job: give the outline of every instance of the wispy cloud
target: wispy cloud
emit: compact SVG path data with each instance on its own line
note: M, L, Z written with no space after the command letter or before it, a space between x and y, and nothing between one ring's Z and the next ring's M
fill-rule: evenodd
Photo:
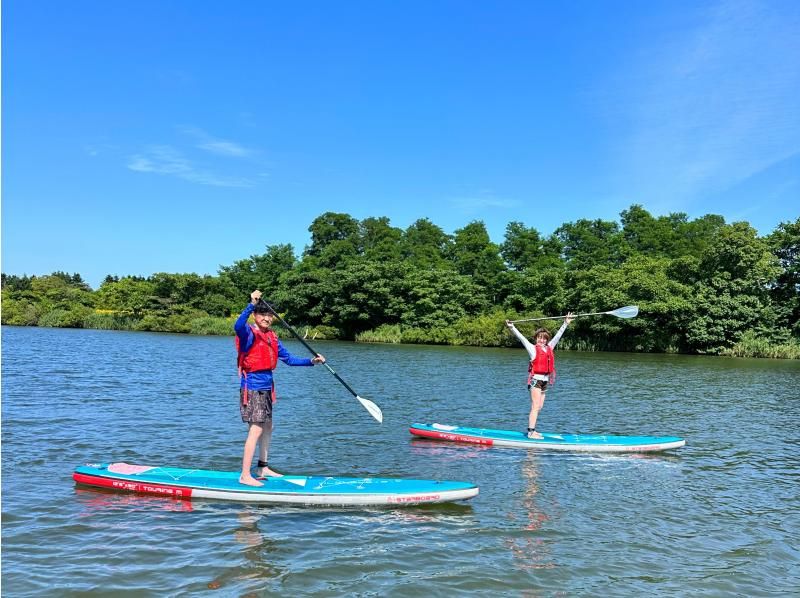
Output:
M127 165L130 170L141 172L172 176L194 183L205 185L224 187L245 188L253 187L254 183L248 179L240 177L225 177L197 166L180 152L171 146L160 145L148 147L143 153L132 156Z
M95 142L91 143L84 144L84 152L91 157L96 157L107 153L116 149L114 145L104 142Z
M196 140L196 147L205 151L220 155L235 157L250 157L254 152L239 143L214 137L198 127L188 126L179 127L180 131L192 137Z
M792 3L764 3L757 0L725 0L700 15L702 25L661 40L645 50L647 59L633 66L620 93L621 118L629 118L631 134L620 155L620 175L642 200L679 208L694 199L728 189L784 160L800 151L800 103L797 98L800 87L800 35L800 10L792 8Z
M132 171L158 174L175 177L197 184L221 187L251 188L256 186L255 179L265 179L264 165L258 158L258 152L235 141L214 137L198 126L181 125L174 128L181 135L176 144L154 144L129 158L127 166ZM240 170L249 168L256 172L248 176L232 176L218 173L221 168ZM205 164L211 159L207 154L214 154L213 167ZM218 157L233 159L226 162Z

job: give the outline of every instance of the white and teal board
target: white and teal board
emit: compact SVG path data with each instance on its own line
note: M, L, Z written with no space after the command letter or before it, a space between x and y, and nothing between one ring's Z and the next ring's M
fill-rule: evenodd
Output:
M588 452L629 452L633 453L661 451L682 447L687 442L682 438L671 436L624 436L542 433L543 439L529 439L526 434L521 432L467 427L451 425L413 423L409 429L412 435L446 441L470 443L489 446Z
M256 487L244 485L239 482L239 472L232 472L133 465L124 462L79 466L72 475L77 484L182 499L202 498L235 501L282 504L340 506L414 505L455 501L472 498L479 493L478 487L468 482L386 478L365 478L287 475L262 479L264 485Z

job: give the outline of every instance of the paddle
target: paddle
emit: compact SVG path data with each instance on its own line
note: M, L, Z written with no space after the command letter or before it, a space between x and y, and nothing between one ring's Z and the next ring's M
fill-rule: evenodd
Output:
M578 314L573 315L572 317L590 316L597 315L611 315L625 319L633 318L637 316L639 310L638 306L632 305L619 308L615 310L603 312L598 312ZM551 317L534 318L516 320L510 321L513 323L533 321L552 319L559 319L567 317L565 316L555 316Z
M323 364L328 370L367 410L379 423L382 423L382 413L380 408L372 401L362 398L325 362ZM291 332L293 336L305 346L315 357L319 355L297 332L294 328L289 325L276 311L269 303L260 299L280 322L285 327Z

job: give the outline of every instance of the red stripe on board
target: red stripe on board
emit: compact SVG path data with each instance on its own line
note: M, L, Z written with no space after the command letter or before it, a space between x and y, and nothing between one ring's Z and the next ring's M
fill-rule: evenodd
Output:
M72 477L77 483L87 485L107 488L111 488L117 490L165 496L178 499L190 499L192 494L192 489L151 483L89 475L75 472Z
M409 428L410 434L431 438L438 439L461 442L466 442L489 446L493 445L493 440L488 438L469 436L459 434L455 434L447 432L423 430L415 428Z

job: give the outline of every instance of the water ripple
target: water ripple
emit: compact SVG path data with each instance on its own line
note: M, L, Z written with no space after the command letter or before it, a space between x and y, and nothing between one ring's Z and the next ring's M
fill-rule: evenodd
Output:
M525 354L520 350L315 343L350 385L382 407L386 419L380 427L324 369L280 368L271 464L289 473L471 480L481 487L480 495L467 503L403 509L343 509L253 506L206 501L181 501L74 487L70 474L77 464L110 460L228 470L238 469L245 429L239 421L231 339L173 335L4 327L2 331L2 591L11 596L112 594L182 596L214 591L233 596L287 595L430 596L475 595L791 595L800 587L800 497L798 363L655 355L561 353L558 385L550 392L540 421L546 430L627 434L674 434L688 437L687 447L669 454L613 456L541 453L446 444L409 437L407 426L417 420L512 429L524 426L529 402L524 384ZM52 361L31 370L32 359L45 353ZM290 350L303 355L303 347L287 341Z

